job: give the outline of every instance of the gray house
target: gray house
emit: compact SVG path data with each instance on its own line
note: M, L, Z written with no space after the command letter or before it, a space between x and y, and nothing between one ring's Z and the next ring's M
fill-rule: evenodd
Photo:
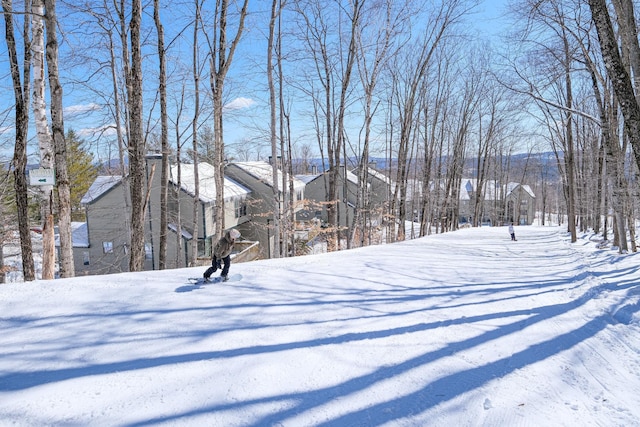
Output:
M182 164L171 165L170 182L177 191L170 193L169 202L169 226L177 242L178 228L182 236L182 243L185 248L182 252L187 257L191 255L191 245L193 229L195 190L195 169L193 164ZM203 162L198 164L199 197L197 206L199 223L198 228L198 257L203 259L202 263L207 263L211 259L212 248L215 243L214 239L215 228L216 190L214 174L214 168L211 164ZM225 207L224 224L227 229L235 227L249 220L247 201L250 190L231 179L225 176L224 181L224 199ZM159 198L156 205L159 206ZM159 232L156 238L159 239ZM179 223L184 225L179 227Z
M328 213L327 204L329 189L329 179L328 172L312 175L299 175L296 177L306 183L305 192L305 197L307 201L307 206L298 215L299 220L308 221L314 219L318 221L323 225L328 222ZM338 194L338 216L339 226L344 227L348 227L352 223L357 202L359 188L358 177L351 172L347 171L342 167L339 174L339 180L337 184Z
M130 217L128 208L129 200L128 181L121 176L98 176L83 197L81 202L85 208L86 218L86 247L78 247L74 241L74 259L76 276L88 274L104 274L128 271L129 258L128 251L130 227ZM151 248L145 245L146 257L144 263L144 269L151 269L152 264L150 258Z
M463 179L461 183L460 196L460 219L462 223L472 221L474 213L474 202L478 191L481 191L482 209L480 222L493 225L499 225L512 222L522 225L530 225L534 222L535 210L535 195L530 186L513 182L501 186L497 181L491 180L485 182L482 189L478 190L478 183L476 179Z
M129 184L126 177L116 176L98 176L82 199L87 218L85 244L74 244L74 255L76 275L91 274L104 274L128 271L129 260L128 247L130 239L130 209ZM169 191L168 210L169 219L167 245L167 268L176 268L188 266L192 251L192 239L197 239L199 265L209 263L214 229L215 189L212 165L199 163L200 194L196 203L195 196L194 166L190 164L172 165L169 179L170 185L175 191ZM147 156L147 175L149 194L145 227L146 229L144 270L159 269L160 213L160 168L161 156ZM229 178L225 178L225 224L228 229L248 220L247 200L251 191ZM198 234L194 237L193 220L194 205L198 210Z
M259 161L252 162L235 162L227 164L225 168L225 175L244 186L250 190L247 202L248 209L247 213L248 221L243 222L237 227L245 238L256 241L260 243L262 257L270 258L276 246L276 241L273 231L273 214L275 207L273 166L267 162ZM293 186L293 198L294 214L300 211L303 207L305 192L305 182L289 175L278 169L276 177L279 199L285 203L289 203L283 196L283 185L287 185L287 191L291 183Z

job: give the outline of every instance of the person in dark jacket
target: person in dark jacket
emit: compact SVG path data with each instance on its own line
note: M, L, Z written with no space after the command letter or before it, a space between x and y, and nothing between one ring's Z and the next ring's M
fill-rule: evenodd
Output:
M212 257L212 266L207 269L203 275L204 279L208 280L215 271L221 267L222 262L224 263L224 267L222 268L221 277L223 281L227 281L231 262L231 255L235 241L240 237L240 232L235 229L227 230L222 238L218 241L214 247Z

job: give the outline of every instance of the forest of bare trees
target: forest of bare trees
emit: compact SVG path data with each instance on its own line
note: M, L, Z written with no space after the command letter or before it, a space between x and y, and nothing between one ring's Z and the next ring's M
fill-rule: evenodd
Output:
M460 189L463 178L475 179L479 189L492 180L503 188L512 181L532 187L542 224L553 214L576 242L577 232L592 228L621 252L636 251L637 174L640 163L640 48L633 0L511 0L499 11L502 35L490 35L482 11L491 7L478 0L425 1L403 0L112 0L2 0L4 25L0 58L0 81L4 95L0 101L0 215L0 275L3 270L2 242L19 235L24 281L36 279L30 230L35 224L51 231L51 221L58 227L60 276L72 277L71 214L65 133L69 122L88 142L96 163L107 164L128 183L123 195L128 211L130 271L141 270L145 248L144 224L148 194L144 157L151 152L163 154L162 169L150 172L162 176L162 229L167 230L168 169L171 162L193 162L196 179L199 161L214 164L216 187L221 190L227 161L279 159L273 165L287 172L275 185L271 226L280 243L274 257L294 254L293 184L284 177L310 172L311 159L319 159L326 174L329 249L361 246L373 242L372 233L382 227L388 242L460 228ZM340 172L346 167L365 183L376 160L391 184L380 224L373 224L371 194L361 184L351 218L340 218ZM55 187L38 189L36 213L28 207L34 191L26 180L28 163L55 170ZM470 224L478 227L488 214L480 190L472 196ZM216 236L225 231L223 190L216 197ZM504 225L506 206L495 206L493 225ZM197 236L199 211L194 205L192 231ZM412 236L406 236L406 220L416 223ZM53 243L51 237L44 250L50 261ZM166 252L166 233L160 243ZM161 269L167 253L160 253ZM53 273L47 260L47 278Z

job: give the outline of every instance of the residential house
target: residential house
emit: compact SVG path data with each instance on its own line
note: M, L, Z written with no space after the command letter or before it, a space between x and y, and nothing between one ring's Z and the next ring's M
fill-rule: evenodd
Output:
M371 167L368 167L367 172L367 182L370 188L369 195L370 193L370 199L373 206L381 208L389 203L391 197L391 193L395 187L395 185L389 177L382 173Z
M193 230L195 190L195 166L191 164L180 163L171 165L170 182L177 191L170 192L169 203L169 227L173 235L171 240L177 241L178 224L183 224L180 228L182 236L181 240L185 249L181 251L188 260L193 252L191 246ZM208 263L211 258L212 249L216 242L215 229L216 190L214 165L201 161L198 165L198 174L199 190L197 207L198 211L198 258L202 259L201 263ZM225 206L224 223L226 229L236 227L249 220L247 199L251 191L225 175L224 180L224 202ZM155 239L159 239L159 233L156 233ZM167 252L176 253L175 249Z
M251 162L233 162L226 165L225 170L226 175L251 191L247 201L249 211L246 216L250 219L237 226L239 230L245 238L260 242L262 257L270 258L274 252L277 243L273 231L273 215L275 207L274 186L274 178L277 179L278 199L282 203L290 203L284 197L282 193L289 194L289 185L293 184L293 204L294 214L298 212L303 208L305 188L305 183L295 177L290 177L281 170L277 168L277 176L274 177L272 163L261 161ZM283 185L287 186L287 192L283 192Z
M481 198L482 202L480 223L490 225L499 225L512 222L522 225L529 225L533 223L535 211L535 195L530 186L522 184L511 182L506 185L500 185L496 180L487 180L481 190ZM463 179L461 183L460 196L460 223L473 222L475 200L478 190L478 183L476 179Z
M505 220L508 222L512 222L521 225L529 225L533 224L535 217L535 194L529 185L511 182L506 187L506 194L505 198L506 202L506 211Z
M98 176L83 197L81 202L85 209L86 219L86 247L78 247L74 240L74 254L75 272L77 276L87 274L104 274L128 271L129 263L130 219L129 206L130 201L128 182L125 176ZM144 270L151 269L152 265L150 256L152 248L145 246L147 255L143 266Z
M129 183L125 176L98 176L82 199L87 219L85 245L74 245L76 275L89 274L104 274L129 271L130 211ZM206 163L199 163L199 199L195 202L195 177L193 164L172 165L169 179L170 187L178 191L169 191L168 210L169 215L166 268L176 268L190 265L193 238L197 239L199 264L207 264L210 260L214 229L215 187L213 176L213 166ZM160 185L161 155L147 156L147 175L149 194L145 223L145 253L144 270L159 269L160 219ZM227 228L235 227L247 220L247 208L245 203L251 191L225 176L225 224ZM196 237L193 228L194 206L198 209L198 232Z
M328 213L329 185L329 171L324 173L312 175L298 175L297 178L305 182L305 197L307 201L307 205L302 211L298 213L298 219L305 221L316 219L323 227L329 222ZM341 227L348 227L352 224L355 213L359 188L359 181L357 176L343 167L341 167L338 176L337 190L338 192L338 225Z

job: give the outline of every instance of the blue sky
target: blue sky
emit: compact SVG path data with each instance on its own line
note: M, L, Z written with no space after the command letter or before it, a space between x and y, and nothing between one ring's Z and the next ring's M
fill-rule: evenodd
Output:
M252 19L266 19L262 11L254 10L254 14L249 18L244 43L240 47L234 60L227 87L231 96L226 100L228 106L225 125L225 140L229 146L245 144L260 134L255 129L266 126L266 93L262 88L266 87L264 73L257 71L256 61L264 61L264 51L265 35L251 28ZM114 133L113 122L104 121L104 101L77 85L64 85L65 129L73 129L82 137L90 141L99 133L103 140ZM478 29L479 37L492 36L496 41L499 33L505 25L502 17L504 10L504 1L481 1L476 9L477 13L470 20ZM0 100L0 111L5 110L13 101L10 78L8 73L6 48L3 42L0 48L0 86L5 94ZM11 156L12 152L13 125L10 120L0 122L0 159ZM181 17L175 10L163 12L164 21L172 23L167 25L165 43L169 42L175 33L180 31L185 24L187 17ZM97 152L99 157L112 156L114 144L96 144L91 147ZM301 127L295 139L315 145L315 138ZM190 51L184 51L177 46L182 42L179 38L174 41L171 55L190 56ZM178 85L173 85L169 108L176 108ZM30 153L32 161L37 161L37 148L34 140L30 145ZM152 108L159 110L151 97L147 96L145 107L147 111ZM63 73L78 72L85 74L87 70L81 70L76 66L72 69L65 69L65 64L61 64ZM174 81L179 70L170 67ZM191 36L189 29L182 37L188 41ZM154 53L152 46L146 49L149 56ZM66 47L66 40L61 40L63 52ZM30 139L35 139L35 131L30 131ZM152 93L156 88L147 89ZM68 33L65 37L74 37ZM150 30L156 31L151 25Z

